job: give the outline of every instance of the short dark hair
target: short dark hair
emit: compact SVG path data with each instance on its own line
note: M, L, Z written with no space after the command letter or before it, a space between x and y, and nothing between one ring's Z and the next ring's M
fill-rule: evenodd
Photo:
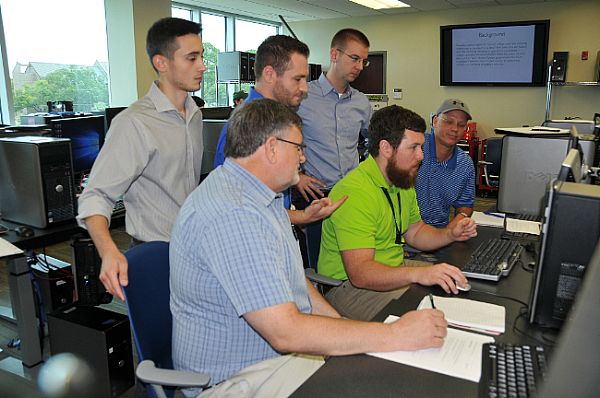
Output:
M332 39L330 48L340 48L344 49L348 41L354 40L360 43L366 47L370 47L370 43L368 39L365 34L355 29L350 28L346 28L341 30L336 33Z
M224 153L226 157L237 158L243 158L251 155L272 136L283 138L283 131L290 126L295 126L302 130L302 120L297 114L286 106L273 100L264 98L245 102L234 110L228 122L226 141L224 149Z
M417 132L424 133L426 129L426 124L424 119L416 113L412 111L397 105L392 105L380 109L373 113L368 130L369 143L368 146L369 153L374 157L379 155L379 142L386 139L395 150L399 145L404 137L404 133L406 129Z
M255 72L256 80L260 80L263 71L266 66L271 65L278 75L282 75L287 69L291 59L292 54L297 53L308 58L310 53L308 46L304 43L292 37L284 35L273 35L264 40L259 46L257 50L255 64Z
M155 22L148 31L146 39L146 50L153 68L152 58L156 55L162 55L172 60L174 52L178 49L176 38L189 34L199 35L202 29L200 24L180 18L166 17Z

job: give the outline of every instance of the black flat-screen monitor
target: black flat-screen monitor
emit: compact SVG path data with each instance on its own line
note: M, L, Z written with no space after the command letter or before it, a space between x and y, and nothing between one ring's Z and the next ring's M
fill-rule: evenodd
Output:
M584 277L596 246L600 237L600 186L562 181L557 180L552 183L547 196L547 203L542 231L541 245L534 276L529 305L529 321L542 327L559 328L567 317Z
M52 136L71 139L72 159L74 176L76 179L82 175L90 171L104 141L105 133L104 116L90 116L86 117L68 118L53 120L51 122Z
M445 86L473 86L477 85L494 86L542 86L546 84L548 44L550 20L507 22L440 26L440 85Z
M370 63L369 66L364 68L360 74L350 85L354 88L365 94L386 94L386 75L387 53L386 51L378 51L374 52L369 52L368 59Z
M104 114L106 123L106 132L109 129L113 119L118 114L122 111L128 108L126 107L113 107L109 108L105 108Z

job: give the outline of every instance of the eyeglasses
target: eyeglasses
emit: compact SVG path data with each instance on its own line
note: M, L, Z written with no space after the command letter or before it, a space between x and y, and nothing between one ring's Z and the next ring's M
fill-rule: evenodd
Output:
M367 59L360 58L359 56L355 55L351 55L338 48L336 50L347 56L351 59L354 64L362 62L363 67L367 67L370 65L370 61Z
M306 148L306 144L302 143L298 143L284 139L277 137L276 138L275 136L276 140L280 141L296 146L297 149L300 154L303 154Z
M439 115L440 119L446 124L450 126L457 125L457 127L461 130L465 130L467 126L467 122L459 122L453 118L450 118L444 115Z

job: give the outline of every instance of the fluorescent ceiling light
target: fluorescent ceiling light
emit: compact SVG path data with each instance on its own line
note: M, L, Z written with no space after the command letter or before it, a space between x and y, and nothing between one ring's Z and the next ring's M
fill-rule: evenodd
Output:
M411 6L400 1L394 0L349 0L352 2L374 9L398 8L403 7L409 7Z

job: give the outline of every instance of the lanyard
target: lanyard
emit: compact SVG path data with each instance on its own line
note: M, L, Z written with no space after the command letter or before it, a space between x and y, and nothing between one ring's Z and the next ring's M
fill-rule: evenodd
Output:
M385 188L381 187L382 190L390 206L392 214L394 220L394 224L396 232L396 236L395 243L401 246L404 242L402 230L402 216L401 201L399 191L397 194L398 203L400 220L400 229L398 228L398 224L395 215L394 207L390 196L388 192Z

